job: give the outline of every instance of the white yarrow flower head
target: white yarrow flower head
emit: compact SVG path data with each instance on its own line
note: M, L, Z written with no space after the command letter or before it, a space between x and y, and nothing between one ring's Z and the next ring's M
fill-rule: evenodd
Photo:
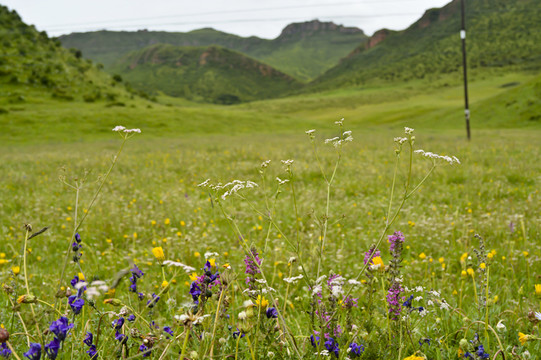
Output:
M339 126L343 126L344 118L339 119L341 120L335 121L335 124Z
M127 129L127 128L123 126L118 125L112 129L113 132L117 132L120 136L126 140L127 139L133 136L137 133L141 133L141 130L137 128L135 129Z
M312 142L315 138L315 132L316 130L314 129L309 130L305 131L305 132L309 137Z
M267 161L261 162L263 163L259 166L263 169L267 168L269 165L271 161L272 160L265 160Z
M413 128L405 127L404 130L406 135L410 135L413 134L414 130Z
M115 127L111 130L114 132L119 132L124 130L127 129L123 126L118 125L118 126Z
M276 177L276 179L279 185L282 185L287 183L288 182L290 181L287 179L285 179L283 180L278 177Z
M419 154L427 159L431 159L435 165L439 163L448 163L449 165L460 164L460 163L459 159L455 156L438 155L438 154L430 152L427 152L421 149L418 149L413 152Z
M283 280L288 283L295 283L299 280L303 278L303 275L301 274L295 277L284 278Z
M196 270L194 267L189 266L182 263L169 260L167 260L163 262L164 265L178 267L183 268L183 269L186 273L190 273Z
M214 252L206 252L204 255L205 259L207 260L211 258L219 257L220 255L218 253Z

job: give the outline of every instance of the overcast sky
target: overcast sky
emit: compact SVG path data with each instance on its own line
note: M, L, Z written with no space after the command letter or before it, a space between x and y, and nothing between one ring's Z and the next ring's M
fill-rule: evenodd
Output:
M0 4L16 10L26 23L34 24L38 30L45 30L52 36L76 32L105 29L114 30L135 30L142 29L172 31L188 31L199 28L208 27L243 36L256 36L266 38L276 38L287 24L317 19L362 28L369 36L375 31L384 27L395 30L405 29L422 15L426 9L446 5L450 0L274 0L204 0L196 1L174 0L0 0Z

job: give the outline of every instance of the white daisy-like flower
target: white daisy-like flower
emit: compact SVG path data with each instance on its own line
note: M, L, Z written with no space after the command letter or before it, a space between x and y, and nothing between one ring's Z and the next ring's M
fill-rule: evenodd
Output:
M118 125L117 127L116 125L116 127L112 129L112 131L117 132L119 132L124 130L127 129L123 126Z
M294 283L299 280L303 278L303 275L301 274L295 277L284 278L283 280L288 283Z

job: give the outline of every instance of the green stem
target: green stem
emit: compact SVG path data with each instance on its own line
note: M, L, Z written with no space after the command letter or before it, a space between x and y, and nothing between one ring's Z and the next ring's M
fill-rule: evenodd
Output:
M186 335L183 344L180 356L180 359L183 360L186 353L187 345L190 333L190 328L188 327L186 327Z

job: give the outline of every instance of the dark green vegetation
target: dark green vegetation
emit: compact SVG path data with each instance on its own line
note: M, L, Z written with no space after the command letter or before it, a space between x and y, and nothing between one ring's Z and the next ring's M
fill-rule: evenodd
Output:
M245 38L207 28L184 33L147 31L127 32L100 31L85 33L75 33L59 37L63 45L80 49L85 57L104 64L107 70L114 68L117 61L129 53L158 43L179 46L202 46L217 45L238 51L263 62L299 80L309 80L316 77L336 64L340 58L345 56L360 43L368 39L360 29L354 28L348 28L338 25L316 21L291 24L284 29L278 38L270 40L253 37Z
M460 18L460 0L454 0L443 8L427 10L424 16L404 31L392 32L384 30L376 33L367 43L362 44L339 64L314 81L309 91L361 85L369 81L405 81L417 78L436 78L441 74L458 72L462 67L461 61ZM479 0L467 2L466 10L468 63L469 68L486 68L539 69L541 65L541 9L537 0Z
M6 7L0 6L0 32L2 36L0 42L0 97L6 102L12 104L19 104L25 102L32 89L40 89L46 97L69 101L76 99L91 102L102 99L114 102L121 96L127 96L123 86L118 86L115 80L99 69L90 61L83 58L81 52L75 49L68 50L63 48L58 40L50 40L45 32L39 32L32 26L24 24L16 12L9 11ZM0 114L8 110L1 108Z
M242 54L225 48L215 46L205 47L184 47L161 44L157 44L132 52L119 61L111 70L120 75L136 88L147 91L155 91L159 90L168 95L196 100L205 100L222 104L232 104L259 99L274 97L280 94L284 94L294 89L298 89L301 85L297 80L266 65Z

